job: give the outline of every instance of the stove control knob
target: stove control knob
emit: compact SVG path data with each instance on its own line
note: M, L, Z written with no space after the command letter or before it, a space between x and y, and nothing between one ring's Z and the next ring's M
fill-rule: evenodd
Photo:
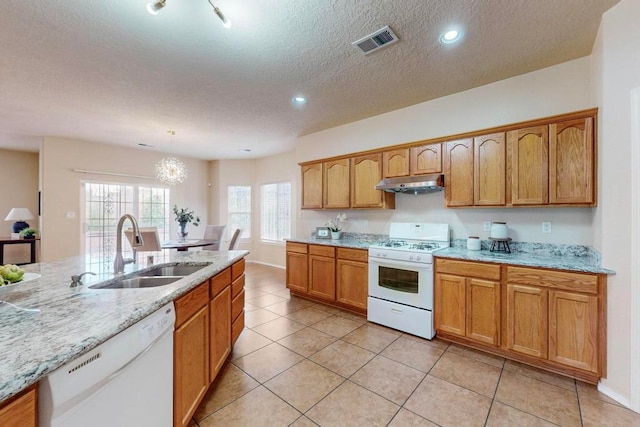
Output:
M413 255L409 255L408 259L411 261L413 261L414 257Z
M421 259L420 255L417 255L415 259L416 261L420 261Z

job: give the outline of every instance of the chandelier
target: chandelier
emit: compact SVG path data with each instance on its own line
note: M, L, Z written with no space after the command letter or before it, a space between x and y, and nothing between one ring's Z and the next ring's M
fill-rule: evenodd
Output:
M153 15L157 15L160 11L160 10L166 6L166 0L157 0L151 2L147 4L147 11ZM213 9L214 12L222 22L223 27L227 28L231 28L231 21L227 19L221 10L213 4L211 0L207 0Z
M159 161L155 166L156 177L163 183L169 185L175 185L183 182L187 177L187 168L183 162L173 156L172 141L175 131L171 130L166 131L170 136L170 151L171 155Z

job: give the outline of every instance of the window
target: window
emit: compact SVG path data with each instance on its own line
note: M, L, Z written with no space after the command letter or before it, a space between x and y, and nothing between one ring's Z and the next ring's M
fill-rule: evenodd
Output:
M280 241L290 237L291 223L291 186L290 182L280 182L282 183L265 184L261 186L261 240Z
M231 234L237 229L242 229L241 238L246 239L251 237L251 186L228 186L228 226L229 234Z
M116 250L116 232L118 219L125 213L131 213L137 220L140 227L153 226L158 227L160 241L169 239L169 222L170 218L169 189L156 187L140 186L129 184L115 184L91 182L84 182L83 186L84 206L84 239L83 243L87 267L96 266L96 267L112 265ZM123 257L132 257L132 250L126 242L123 246ZM125 222L125 228L130 227L130 222Z

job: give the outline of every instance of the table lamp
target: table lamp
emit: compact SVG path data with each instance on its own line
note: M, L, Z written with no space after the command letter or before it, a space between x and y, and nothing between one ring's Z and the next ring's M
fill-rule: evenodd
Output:
M22 230L29 227L25 220L35 219L33 215L28 208L12 208L11 210L5 219L5 221L16 221L13 225L13 232L18 233Z

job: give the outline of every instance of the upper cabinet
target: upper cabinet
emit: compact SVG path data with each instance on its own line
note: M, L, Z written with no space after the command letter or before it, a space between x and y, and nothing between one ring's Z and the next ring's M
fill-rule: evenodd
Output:
M542 125L514 130L507 133L509 152L511 158L509 163L511 168L510 179L511 192L511 205L543 205L548 203L548 125Z
M393 150L383 152L383 174L385 179L386 178L408 176L410 172L409 165L409 148Z
M375 185L382 179L382 153L375 153L351 158L352 165L351 176L351 208L376 208L381 209L394 208L395 195L375 189Z
M442 143L431 143L410 148L410 175L436 174L442 173Z
M549 125L549 204L595 204L595 157L593 117L588 117L556 123Z
M345 209L349 208L350 198L350 164L349 159L341 159L339 160L324 162L324 185L323 202L324 208L333 209Z
M464 140L451 141L445 142L444 155L445 189L445 198L447 207L473 206L474 199L473 182L473 167L474 163L473 152L473 139L462 139Z
M313 164L306 165L301 168L302 178L302 209L318 209L323 207L323 163L315 163Z
M445 138L415 142L364 153L355 153L349 158L329 159L302 164L302 209L394 209L395 194L375 190L375 186L382 178L398 178L431 174L444 174L445 198L446 207L591 207L597 204L596 139L597 108L498 127L485 131L469 132L444 143Z

